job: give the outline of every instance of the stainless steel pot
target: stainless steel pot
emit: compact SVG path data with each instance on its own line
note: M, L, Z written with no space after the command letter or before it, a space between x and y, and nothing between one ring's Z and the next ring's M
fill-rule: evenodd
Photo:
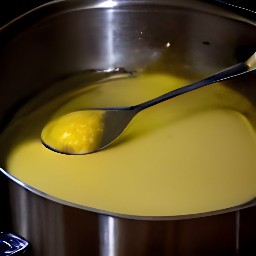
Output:
M106 69L110 67L123 67L128 70L140 70L151 64L162 51L165 44L170 43L174 49L160 61L159 70L185 74L192 77L196 74L203 76L240 61L244 60L256 50L256 30L254 21L201 1L191 0L178 1L174 0L162 1L106 1L95 4L95 1L57 1L35 9L3 27L0 31L0 110L1 130L5 126L13 112L19 108L27 99L50 86L63 77L91 69ZM0 230L13 232L27 239L32 245L32 255L39 256L99 255L103 256L158 255L198 255L251 255L256 252L256 210L255 201L226 210L195 215L158 217L126 216L99 211L60 200L28 186L8 173L3 165L0 174L0 195L1 211ZM256 103L255 95L256 89L252 86L256 77L255 73L231 80L233 85L243 83L241 90L252 102Z

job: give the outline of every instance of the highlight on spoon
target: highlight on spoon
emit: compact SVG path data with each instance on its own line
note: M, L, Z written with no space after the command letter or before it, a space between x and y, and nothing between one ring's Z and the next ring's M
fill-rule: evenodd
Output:
M101 110L88 110L84 111L77 111L66 114L50 121L43 129L41 135L41 139L44 145L54 151L66 154L86 154L95 151L100 147L103 134L104 126L104 119L105 111Z

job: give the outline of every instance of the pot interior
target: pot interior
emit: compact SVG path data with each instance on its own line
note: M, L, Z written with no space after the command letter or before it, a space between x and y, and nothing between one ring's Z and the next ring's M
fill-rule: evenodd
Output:
M0 30L0 78L1 84L0 93L3 99L0 103L1 130L4 134L6 124L13 118L20 120L27 117L34 110L51 101L61 93L66 93L88 85L104 78L109 78L116 70L121 71L122 75L131 74L169 74L192 82L239 62L245 61L256 49L255 23L205 3L194 1L193 6L187 1L157 4L134 2L123 2L113 7L108 7L100 5L88 6L79 1L68 2L64 1L46 5L20 18ZM255 72L239 78L235 78L220 85L237 94L245 99L249 107L240 106L236 101L225 105L226 98L221 99L223 107L228 107L243 114L248 120L253 130L256 126L255 111ZM8 165L6 161L13 144L3 139L5 146L1 153L1 166L8 172ZM41 194L38 188L24 182L25 186L34 192ZM78 207L89 208L78 203ZM223 96L216 94L212 98ZM92 210L101 210L88 206ZM98 74L104 74L99 79ZM92 71L106 71L101 73Z

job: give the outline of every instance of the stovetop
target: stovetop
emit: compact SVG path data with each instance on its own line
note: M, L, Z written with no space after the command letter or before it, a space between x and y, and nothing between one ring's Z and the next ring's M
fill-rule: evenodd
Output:
M45 3L47 3L52 1L54 0L1 0L0 3L0 27L13 19L26 12L32 9ZM201 0L203 1L218 5L223 6L223 7L235 12L248 18L256 19L256 8L253 0Z

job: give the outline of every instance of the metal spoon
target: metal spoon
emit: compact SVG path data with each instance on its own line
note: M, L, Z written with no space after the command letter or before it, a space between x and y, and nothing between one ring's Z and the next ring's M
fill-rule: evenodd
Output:
M100 142L94 147L84 151L75 152L63 149L62 150L51 145L47 139L42 137L42 141L44 145L52 150L60 153L69 154L86 154L95 152L101 150L105 148L113 142L124 130L136 114L145 109L167 100L183 94L200 88L211 84L226 80L233 77L241 75L247 73L256 69L256 53L254 53L246 62L239 63L209 77L202 80L172 91L153 99L137 105L125 107L113 108L86 109L81 111L100 111L104 114L103 125L103 133L102 131Z

